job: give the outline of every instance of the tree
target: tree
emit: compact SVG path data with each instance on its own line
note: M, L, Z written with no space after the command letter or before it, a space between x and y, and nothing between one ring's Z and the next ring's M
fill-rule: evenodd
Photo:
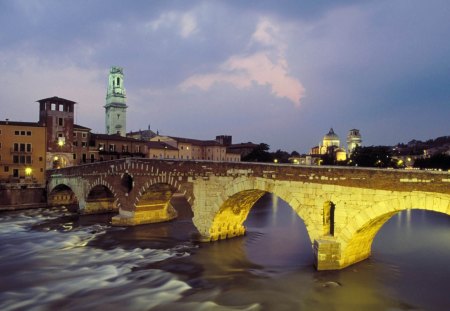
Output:
M450 169L450 156L445 154L436 154L438 155L434 155L429 158L421 159L417 159L414 163L414 167L424 169L422 168L427 168L440 169L445 170L445 171Z
M388 146L377 146L363 147L357 146L354 150L350 156L349 165L355 166L370 167L380 167L378 168L394 167L396 166L396 162L392 160L392 148Z
M265 144L266 143L262 143L255 147L249 154L244 157L243 157L242 161L253 162L273 162L273 155L267 151L270 149L269 145Z

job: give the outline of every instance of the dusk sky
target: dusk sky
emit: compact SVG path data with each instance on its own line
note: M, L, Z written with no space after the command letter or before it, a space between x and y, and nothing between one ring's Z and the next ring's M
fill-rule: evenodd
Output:
M450 134L450 0L304 1L240 1L66 1L0 0L0 120L38 121L38 99L56 96L76 101L76 123L100 133L105 131L104 110L108 73L111 66L123 66L127 96L127 131L151 128L165 135L214 140L216 135L227 134L233 136L233 142L266 142L273 151L280 149L304 153L319 142L331 126L344 141L349 129L356 128L361 131L364 145L391 145L416 139L424 140Z

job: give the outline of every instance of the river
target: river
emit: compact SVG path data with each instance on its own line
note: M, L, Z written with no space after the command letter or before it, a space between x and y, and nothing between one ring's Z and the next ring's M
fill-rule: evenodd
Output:
M316 271L313 267L313 256L305 225L286 203L270 195L265 195L254 207L246 221L247 232L245 236L215 243L196 242L191 210L183 197L174 197L173 202L181 217L172 222L125 228L111 227L109 222L112 215L79 215L64 208L26 210L0 213L0 310L246 310L450 310L450 216L421 210L409 210L397 214L384 225L374 240L371 258L340 271Z

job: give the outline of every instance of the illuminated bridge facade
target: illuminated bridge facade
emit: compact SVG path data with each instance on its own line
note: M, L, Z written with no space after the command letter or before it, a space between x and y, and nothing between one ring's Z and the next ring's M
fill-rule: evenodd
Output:
M194 161L176 161L129 158L113 161L101 162L55 170L48 172L48 204L77 204L81 213L118 212L112 219L112 225L131 226L171 220L178 214L169 202L175 192L183 194L193 210L193 222L204 240L211 241L243 235L245 231L243 224L253 205L266 193L272 193L286 202L305 223L319 270L340 269L369 257L373 239L383 224L397 212L407 209L424 209L450 215L450 173L443 172L369 169L342 167L331 167L245 163L234 163Z

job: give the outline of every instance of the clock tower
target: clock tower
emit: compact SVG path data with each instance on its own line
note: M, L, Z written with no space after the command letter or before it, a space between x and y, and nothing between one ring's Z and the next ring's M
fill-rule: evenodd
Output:
M122 136L126 136L126 111L127 107L126 102L126 94L124 86L124 81L123 68L113 66L115 67L111 67L109 75L105 109L105 118L106 134L117 134Z

